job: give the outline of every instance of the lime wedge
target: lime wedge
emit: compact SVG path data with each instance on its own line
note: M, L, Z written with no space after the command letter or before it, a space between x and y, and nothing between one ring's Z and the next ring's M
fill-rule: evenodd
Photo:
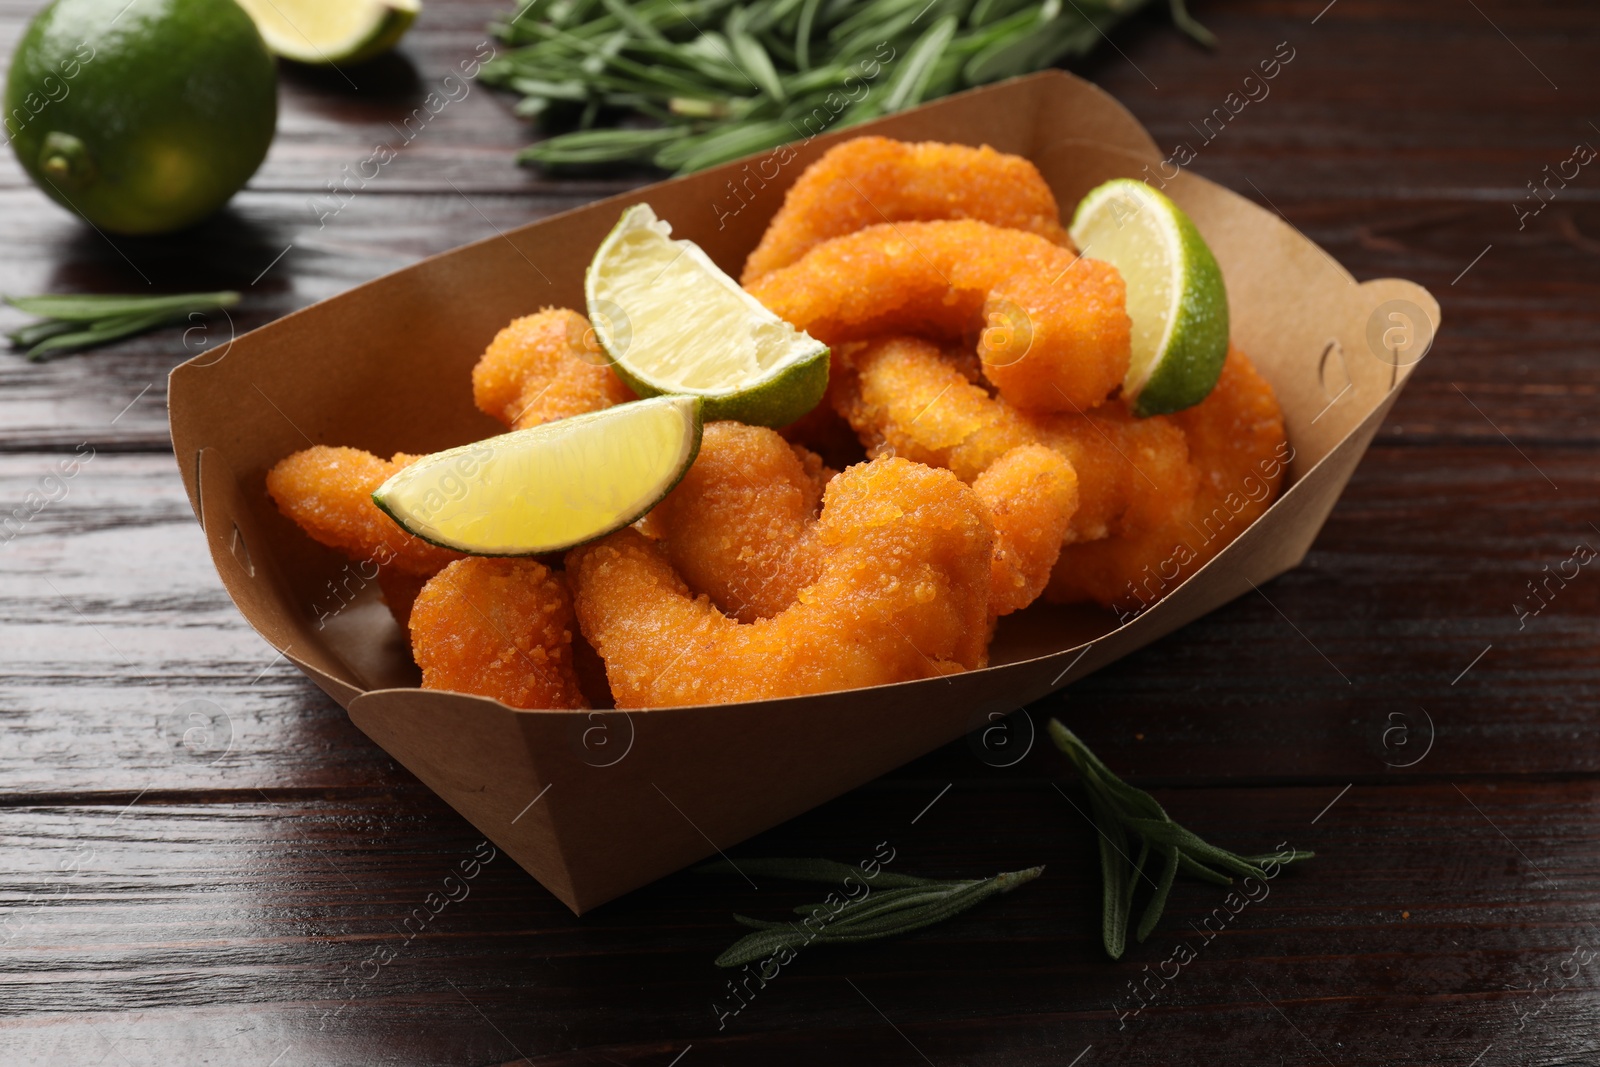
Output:
M624 404L514 432L424 457L391 477L372 495L375 503L409 533L432 543L474 555L528 555L562 550L617 530L639 519L675 486L696 457L701 438L700 400L692 397L670 396Z
M320 65L360 62L386 51L399 41L421 10L421 0L237 0L255 22L270 52L297 62Z
M1192 220L1166 196L1137 179L1113 179L1091 190L1076 207L1069 233L1085 256L1111 263L1123 275L1132 330L1130 364L1122 391L1137 416L1172 413L1201 402L1215 385L1226 357L1229 335L1228 300L1220 267Z
M827 386L828 348L777 317L746 292L691 241L670 239L671 225L658 219L647 204L629 207L601 245L586 274L586 300L598 341L613 361L616 372L640 395L685 394L704 398L706 419L732 419L754 425L785 426L818 404Z

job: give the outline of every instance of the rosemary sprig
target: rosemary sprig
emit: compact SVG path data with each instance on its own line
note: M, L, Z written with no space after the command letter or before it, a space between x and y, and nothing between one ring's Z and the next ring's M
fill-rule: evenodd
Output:
M0 298L7 304L42 319L6 334L13 347L26 348L28 360L39 361L53 354L97 346L168 324L185 321L190 315L237 305L241 295L233 291L216 292L154 296L102 295L47 295Z
M1108 29L1147 4L1147 0L704 0L526 0L492 31L514 47L483 66L482 79L522 95L516 112L562 131L523 150L518 159L551 168L634 162L688 172L830 129L893 113L958 90L1049 67L1098 47ZM1214 38L1187 13L1183 0L1167 0L1175 26L1207 46ZM602 117L625 122L619 128L599 128Z
M1102 938L1107 955L1116 960L1124 953L1133 899L1141 878L1154 886L1134 933L1137 941L1143 943L1160 919L1177 873L1184 873L1219 884L1232 884L1229 874L1260 879L1271 877L1264 868L1312 858L1314 852L1297 850L1257 855L1240 855L1214 846L1174 822L1151 795L1127 784L1114 774L1064 725L1053 718L1047 726L1053 742L1073 762L1089 795L1093 821L1098 832L1103 882ZM1146 868L1156 866L1151 857L1159 862L1159 872L1153 877ZM1132 841L1138 841L1135 857Z
M796 907L794 913L809 919L821 912L826 918L815 926L793 921L767 921L736 914L735 921L756 930L736 942L714 960L718 967L731 968L812 943L851 943L895 936L946 920L997 894L1006 893L1040 876L1043 866L999 874L989 879L931 879L881 869L869 879L853 866L824 859L769 858L740 861L737 867L723 860L695 868L697 873L745 873L810 882L842 884L847 877L854 876L859 884L872 886L860 899L845 899L836 910L826 902Z

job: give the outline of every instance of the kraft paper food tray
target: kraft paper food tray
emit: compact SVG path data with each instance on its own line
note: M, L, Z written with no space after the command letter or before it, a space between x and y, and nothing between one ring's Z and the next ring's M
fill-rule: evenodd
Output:
M1158 147L1127 111L1093 85L1056 71L966 93L875 122L606 200L441 254L285 317L175 369L169 390L172 436L183 479L224 585L250 624L343 706L360 728L578 913L769 828L1110 663L1299 563L1439 323L1437 304L1423 288L1400 279L1357 283L1328 256L1269 211L1187 172L1164 185L1202 230L1226 273L1234 339L1272 383L1283 406L1293 455L1286 490L1266 514L1190 580L1123 626L1107 611L1037 605L1002 621L986 670L896 685L748 704L621 712L525 711L476 697L419 689L404 637L379 600L370 574L314 543L277 512L264 490L264 474L278 459L311 443L361 447L378 454L433 451L504 431L472 406L469 371L489 340L507 321L547 305L583 308L583 268L624 207L643 200L734 275L799 171L836 141L864 133L989 145L1034 160L1067 210L1091 187L1114 175L1162 179Z

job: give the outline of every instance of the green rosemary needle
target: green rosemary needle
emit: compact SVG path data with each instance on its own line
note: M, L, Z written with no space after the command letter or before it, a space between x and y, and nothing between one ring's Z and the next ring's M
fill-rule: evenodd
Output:
M19 297L0 297L7 304L42 320L6 334L13 346L26 349L27 359L37 362L51 355L101 345L164 325L186 321L192 315L237 305L241 294L231 291L156 296L100 295L46 295Z
M525 0L490 29L511 47L483 66L482 80L522 94L517 113L546 124L555 134L521 151L519 160L553 168L644 162L682 173L901 110L952 92L1045 68L1100 46L1108 30L1151 0L611 0ZM1188 14L1183 0L1167 0L1175 26L1208 46L1214 38ZM618 128L598 128L632 116L654 120L676 137L626 121Z
M1072 761L1087 791L1099 842L1103 882L1102 938L1105 950L1112 959L1119 959L1125 950L1133 899L1141 879L1154 886L1134 933L1137 941L1143 943L1160 919L1177 873L1184 873L1219 884L1232 884L1229 875L1262 879L1273 877L1266 869L1314 857L1311 851L1289 850L1273 854L1241 855L1213 846L1173 821L1150 794L1129 785L1110 771L1065 725L1052 718L1047 728L1054 743ZM1159 872L1152 876L1147 867L1154 868L1159 863Z
M869 878L854 866L823 859L772 858L743 860L737 866L724 860L697 867L696 873L740 873L846 886L850 877L867 890L858 897L795 907L794 913L805 918L801 921L766 921L735 914L735 921L756 931L735 942L714 961L718 967L731 968L813 943L848 943L892 937L946 920L997 894L1006 893L1040 876L1043 866L1002 873L988 879L931 879L880 869Z

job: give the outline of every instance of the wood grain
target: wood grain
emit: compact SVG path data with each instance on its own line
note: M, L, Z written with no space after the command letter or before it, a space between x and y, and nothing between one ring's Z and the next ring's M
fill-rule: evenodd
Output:
M0 544L0 1054L4 1064L731 1064L900 1063L1042 1064L1571 1065L1599 1060L1600 752L1592 722L1600 686L1600 581L1586 568L1527 618L1528 587L1582 542L1600 546L1594 339L1600 335L1600 172L1587 169L1520 229L1513 204L1579 141L1600 142L1600 24L1581 2L1215 0L1192 5L1220 41L1209 53L1180 38L1153 4L1077 68L1124 102L1163 146L1198 145L1197 171L1281 213L1361 279L1404 275L1439 295L1445 327L1301 568L1008 721L1012 749L986 754L958 742L729 852L734 855L862 856L887 839L902 870L967 876L1045 862L1045 878L954 921L887 944L808 951L720 1029L713 1002L733 1003L711 959L738 935L731 913L778 916L806 890L680 873L576 920L502 855L481 867L466 896L433 914L426 903L481 839L247 628L218 584L175 474L165 424L165 373L193 352L416 259L638 184L649 175L548 177L511 158L534 133L481 84L444 109L339 213L326 216L326 184L386 142L508 4L431 0L397 56L343 73L284 70L279 135L265 166L223 215L182 236L108 242L47 203L0 153L0 292L241 289L238 315L38 366L0 352L0 519L38 490L58 496ZM1056 715L1196 832L1241 850L1288 843L1320 853L1206 938L1226 891L1181 883L1156 934L1113 964L1098 950L1095 839L1063 761L1038 737ZM1282 42L1295 52L1270 89L1203 145L1196 127ZM1183 947L1196 954L1141 1012L1131 990ZM0 50L8 54L38 3L0 3ZM89 447L94 456L58 491L43 479Z

